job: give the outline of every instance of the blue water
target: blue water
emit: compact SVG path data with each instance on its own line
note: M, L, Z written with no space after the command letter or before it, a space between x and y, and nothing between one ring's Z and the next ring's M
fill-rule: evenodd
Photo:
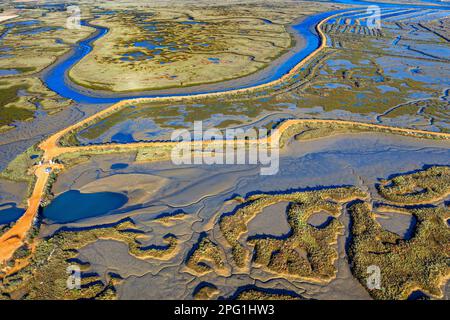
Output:
M1 34L0 35L0 40L2 40L10 33L10 29L6 29L6 31L5 31Z
M61 27L37 27L39 28L35 28L18 32L15 34L20 35L33 35L51 31L59 30L64 29Z
M326 63L333 72L335 72L342 69L351 69L356 67L356 65L351 62L352 61L341 59L330 59L326 61Z
M15 22L5 24L4 26L7 28L11 28L23 26L30 26L38 24L42 23L41 22L37 20L29 20L25 21Z
M417 11L415 10L407 10L403 8L396 8L394 9L382 9L380 13L381 15L380 19L381 18L385 17L388 15L395 15L402 14L406 12L410 13L410 11ZM358 13L349 13L341 15L340 18L345 19L349 18L350 19L363 19L371 16L374 14L371 12L360 12ZM340 22L343 23L343 21Z
M322 89L320 88L332 89L343 88L347 89L351 89L352 88L348 85L343 84L339 83L326 83L328 84L318 85L313 86L313 88Z
M378 85L377 87L382 93L391 92L398 92L399 90L397 88L386 85Z
M133 61L145 59L153 59L153 56L146 55L145 53L139 52L131 52L133 53L129 53L123 54L123 55L120 59L120 60L125 61Z
M148 98L166 96L176 96L187 95L183 93L175 94L172 93L162 94L144 95L140 94L125 96L110 96L106 97L94 92L87 93L72 86L67 82L66 73L71 68L83 58L92 51L92 44L107 33L109 29L98 26L91 26L97 28L97 33L85 40L80 42L75 48L72 54L57 63L44 75L43 80L47 87L64 97L80 103L115 103L124 99L129 99L139 97ZM304 38L305 42L304 48L287 59L281 64L273 67L269 75L264 78L257 79L250 84L240 86L236 86L222 90L212 90L192 91L190 95L223 91L227 91L255 86L267 83L278 79L287 73L312 52L320 46L320 39L314 27L322 20L334 14L347 12L351 10L338 10L340 11L327 12L314 15L308 17L298 24L293 26L293 29ZM332 2L360 5L378 5L383 8L430 8L430 6L418 5L387 4L374 2L351 0L333 0ZM154 31L157 29L156 25L147 25L144 28ZM149 48L155 44L149 43L141 43ZM442 6L438 8L450 9L450 7ZM83 21L82 25L89 25L87 22Z
M111 165L110 169L115 170L124 169L128 167L129 165L126 163L116 163Z
M16 221L22 216L25 211L24 209L18 208L17 208L15 203L3 203L5 204L0 204L0 225L5 225Z
M395 45L397 45L401 39L401 36L398 36L393 42L392 44Z
M117 13L117 11L113 10L109 10L111 11L104 11L94 13L97 15L112 15Z
M116 209L120 208L127 203L128 199L126 196L120 193L107 192L89 193L82 193L77 190L70 190L60 195L53 200L48 207L45 207L43 211L43 216L50 221L57 223L66 223L99 216L105 215Z
M179 51L180 50L176 47L173 46L177 44L172 43L166 44L161 44L160 42L164 40L164 39L160 37L158 38L153 39L159 43L155 43L151 41L145 40L147 41L142 41L134 43L134 46L144 48L149 50L152 51L152 54L157 55L162 53L162 49L167 49L173 52ZM152 56L148 56L149 58L153 58Z
M93 50L91 44L108 33L108 29L100 26L92 26L98 30L97 33L87 39L80 42L75 48L71 55L57 63L44 75L43 80L48 87L62 96L76 101L80 103L114 103L126 99L138 97L175 96L186 95L182 93L178 94L136 95L112 97L106 97L98 95L94 92L90 95L74 87L67 83L66 72ZM274 67L270 75L262 79L259 79L250 84L226 89L225 91L255 86L276 80L288 72L312 52L320 46L320 40L315 29L315 25L328 16L345 11L340 9L340 11L326 12L308 17L298 24L292 27L296 32L304 37L305 41L305 46L301 51L294 54L283 63ZM192 95L196 94L216 92L218 90L205 90L189 93ZM139 44L148 48L152 48L154 44L147 41ZM87 22L83 21L82 25L89 25Z
M146 30L151 31L157 31L157 26L153 24L152 24L142 27Z
M2 35L0 35L0 40L4 39L7 35L13 32L18 35L32 35L39 34L45 32L62 29L62 27L50 27L52 26L42 27L32 28L30 29L25 27L30 27L35 26L41 24L41 22L37 20L27 20L23 21L7 23L3 26L6 28Z
M211 57L209 58L207 59L215 64L221 63L220 62L220 58L215 58Z
M111 137L111 141L114 143L131 143L136 142L132 134L121 132L119 132L117 133Z
M0 76L16 75L20 73L18 70L14 69L0 69Z
M205 25L206 23L207 22L193 21L185 21L181 22L181 24L190 25Z
M152 50L162 48L162 47L150 41L142 41L134 43L134 46L138 47L142 47L148 49L148 50Z

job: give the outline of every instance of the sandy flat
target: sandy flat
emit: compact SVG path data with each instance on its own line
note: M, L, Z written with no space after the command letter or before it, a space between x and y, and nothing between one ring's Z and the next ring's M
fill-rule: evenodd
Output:
M141 203L147 201L162 188L168 184L169 179L148 174L116 174L103 178L97 179L81 187L80 190L83 193L106 192L113 190L124 192L131 198L131 202L136 203Z
M7 15L0 15L0 22L6 21L8 20L13 19L20 16L13 14L9 14Z
M269 206L264 208L262 212L252 219L248 225L248 234L250 237L256 235L266 235L281 236L287 234L291 230L290 226L287 221L286 211L289 204L289 202L283 201Z

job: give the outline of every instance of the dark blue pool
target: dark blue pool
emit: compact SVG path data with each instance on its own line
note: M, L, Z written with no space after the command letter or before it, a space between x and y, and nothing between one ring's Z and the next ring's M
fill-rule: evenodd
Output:
M101 216L111 213L112 211L121 207L127 203L128 199L126 196L120 193L107 192L89 193L82 193L77 190L72 190L65 192L54 199L49 206L44 208L43 213L44 218L56 223L66 223L94 217Z
M18 208L17 208L15 203L3 203L5 204L0 204L0 225L5 225L16 221L22 216L25 211L24 209Z

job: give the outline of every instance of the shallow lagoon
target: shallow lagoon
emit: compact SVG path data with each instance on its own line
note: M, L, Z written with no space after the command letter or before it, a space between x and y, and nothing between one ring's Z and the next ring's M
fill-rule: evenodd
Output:
M15 34L19 35L34 35L51 31L61 30L64 28L60 27L39 27L37 28L30 29L28 30L20 31Z
M15 221L21 217L25 211L24 209L20 208L17 207L15 203L3 203L5 204L0 204L0 226L3 225L8 224Z
M85 40L80 42L72 54L57 63L44 75L43 80L48 87L62 96L78 102L91 103L113 103L126 98L139 97L170 96L189 94L223 91L250 87L272 81L277 79L284 75L319 46L320 41L314 26L326 17L339 12L344 12L344 10L338 11L321 13L306 17L306 18L291 28L304 39L304 44L299 50L289 55L278 64L273 64L263 70L259 73L234 81L224 82L221 87L213 86L195 90L193 87L185 90L180 89L173 92L162 90L149 95L144 93L133 95L120 97L112 96L105 96L100 93L91 92L88 94L67 82L69 80L64 76L68 70L91 51L93 42L102 37L108 32L108 29L98 26L94 26L98 31L97 33ZM394 8L421 9L425 8L429 10L429 6L385 4L373 3L380 5L384 11ZM357 4L366 6L372 2L350 1L342 1L338 0L334 2L353 4ZM154 23L148 23L143 27L151 31L157 31L157 25ZM171 46L169 50L177 50ZM88 25L85 21L83 25ZM125 57L126 62L129 58Z
M210 281L218 286L223 296L230 296L238 286L245 285L251 279L258 285L287 288L303 292L306 296L319 299L332 298L367 298L367 294L351 275L347 264L345 252L346 235L339 237L338 277L326 285L313 285L306 282L296 283L296 288L287 279L269 279L256 269L252 269L251 278L243 275L234 275L225 278L213 274L188 282L183 267L184 255L196 241L197 235L190 234L207 228L217 217L233 208L223 203L236 195L245 195L257 192L272 192L288 190L313 189L322 186L353 185L369 191L374 199L378 199L375 184L380 180L394 174L420 169L427 164L450 164L450 146L444 141L423 140L382 134L351 134L309 141L293 141L282 153L279 173L273 176L260 176L258 166L175 166L169 163L139 163L127 162L124 155L119 163L129 163L128 167L121 169L124 180L127 174L153 175L163 177L169 181L166 187L139 201L144 205L113 215L106 215L65 225L70 228L81 228L110 223L130 216L150 240L148 244L160 244L164 235L169 232L184 240L180 245L180 254L168 262L148 263L130 256L126 247L115 241L98 241L81 250L81 260L92 264L92 270L102 275L112 269L125 278L122 284L118 287L119 297L125 299L135 297L138 285L140 298L157 298L160 292L154 288L164 288L173 298L188 298L199 281ZM113 157L95 157L95 166L90 163L64 173L62 179L68 182L71 175L75 180L82 171L85 177L76 186L81 187L99 178L98 173L103 178L115 173L107 169L119 161ZM169 213L179 209L189 215L188 220L182 220L169 229L151 223L154 218L163 213ZM274 225L269 228L255 220L251 232L268 233L273 229L278 235L287 232L285 220L278 223L276 218L270 220ZM50 234L62 225L43 225L44 234ZM408 226L407 222L395 222L394 228L403 233ZM141 185L144 191L155 184ZM347 225L346 213L340 218ZM317 223L321 226L326 219L318 219ZM165 286L169 278L171 282L171 287ZM162 268L165 264L171 268ZM214 236L219 235L215 229Z
M76 170L65 173L61 181L68 185L72 175L77 181L81 173L84 179L76 184L76 189L81 189L84 185L101 178L116 174L114 170L119 169L125 180L128 174L148 174L166 177L174 183L146 200L164 203L189 211L190 204L200 205L205 202L217 205L235 193L243 195L259 190L264 192L294 188L313 188L320 185L360 185L362 176L368 188L375 191L374 186L378 180L394 174L418 169L427 164L443 164L450 165L450 145L446 142L370 133L361 133L325 138L312 141L294 141L282 152L279 172L273 176L260 176L258 166L234 165L212 166L199 165L195 166L176 166L166 162L160 163L133 163L132 158L103 157L95 157L95 161L80 165ZM202 211L208 217L216 210L209 206ZM226 185L224 193L216 192Z
M328 139L331 143L320 144L323 149L311 149L311 143L298 143L300 154L288 152L283 159L281 175L268 179L272 183L267 183L262 188L259 183L264 179L254 176L256 184L248 183L250 178L243 173L243 179L235 178L235 184L229 183L231 187L220 193L216 194L220 199L235 191L243 192L257 188L268 190L273 190L274 186L278 188L286 188L285 179L292 179L291 185L306 186L322 183L327 184L346 181L371 185L378 178L400 170L413 170L419 168L424 164L436 162L447 163L450 156L447 146L428 141L413 142L405 138L394 139L376 138L369 139L364 135L359 138L347 138L342 140ZM120 296L126 298L136 294L136 285L144 290L139 291L140 298L162 293L153 289L159 286L167 289L169 294L176 296L186 295L189 291L187 287L198 284L194 278L191 284L185 280L186 276L177 265L172 263L170 267L162 271L162 275L154 276L149 270L153 267L143 262L140 266L137 262L133 271L118 267L118 272L129 277L119 289ZM193 194L201 205L214 200L214 196L199 193L203 198L191 189L202 190L195 185L205 186L205 182L199 178L211 178L216 182L230 177L224 168L213 168L206 174L201 175L189 188L191 192L184 193L185 199L192 199ZM94 265L95 268L109 267L120 264L122 255L127 250L99 250L106 253L106 257L95 256L95 243L92 254L86 253L85 260L96 259L99 263ZM171 176L179 182L183 178L172 172L181 170L156 164L139 166L134 165L130 172L139 170L159 172L163 175ZM236 281L251 281L260 284L265 283L256 280L243 277L239 279L225 279L221 285L221 290L226 293L234 290ZM332 295L329 289L318 286L308 288L307 294L318 297L324 297ZM215 207L210 204L206 207L196 206L197 210L191 210L192 214L201 213L206 214ZM358 296L362 292L355 290L346 294ZM136 219L144 219L146 213L142 212ZM112 258L109 265L104 264L108 257ZM163 202L172 203L166 198L160 197ZM287 281L277 279L285 286ZM346 280L340 276L336 282ZM136 262L133 258L128 257L129 261ZM218 172L219 179L213 176ZM289 169L286 175L286 165ZM373 154L377 155L373 161ZM167 280L171 281L167 287ZM210 185L216 186L217 182ZM379 139L385 140L380 143ZM192 203L188 205L193 207ZM318 179L314 180L317 175Z
M71 222L97 216L105 215L116 209L120 208L127 202L128 198L124 195L120 193L107 192L89 193L82 193L76 190L70 190L58 196L51 202L49 206L44 208L43 213L43 217L54 223L64 223Z
M20 71L16 69L0 69L0 76L2 76L15 75L20 74Z

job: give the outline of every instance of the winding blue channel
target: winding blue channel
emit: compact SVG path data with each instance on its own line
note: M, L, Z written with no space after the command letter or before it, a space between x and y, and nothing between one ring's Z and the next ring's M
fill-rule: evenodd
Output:
M82 41L76 46L71 54L57 63L43 76L43 80L47 87L56 92L63 97L68 98L80 103L114 103L126 99L141 97L147 98L169 96L178 96L187 95L184 93L173 93L149 95L108 96L96 95L95 92L85 92L75 87L70 85L66 73L77 63L88 54L92 51L94 42L108 33L108 29L100 26L90 26L96 28L97 32L92 36ZM303 48L287 59L281 64L275 67L269 76L257 80L250 84L235 87L222 90L213 90L191 91L190 95L205 93L211 93L221 91L228 91L238 89L246 88L270 82L280 78L287 73L305 58L320 46L320 39L314 27L322 20L334 14L348 11L346 10L340 10L338 11L326 12L308 17L293 27L296 32L303 37L305 43ZM82 25L89 25L85 20Z
M321 13L307 17L299 23L293 26L294 31L304 39L304 44L303 48L286 59L278 65L272 66L270 71L267 76L261 77L255 77L255 80L245 84L222 89L196 89L193 87L191 93L157 93L148 95L141 93L127 95L119 94L115 95L111 94L105 95L101 93L81 88L73 85L67 77L67 73L71 68L92 51L94 42L108 33L108 29L104 27L91 25L85 21L81 22L85 26L90 26L96 28L97 32L89 38L79 42L71 53L51 67L43 76L43 80L47 87L59 94L61 96L75 101L79 103L95 104L99 103L104 104L115 103L124 99L141 98L145 98L192 95L208 93L221 92L247 88L271 82L280 78L288 72L320 46L321 40L315 28L318 23L326 18L339 13L349 12L362 8L355 8ZM371 5L377 5L383 8L405 8L409 9L422 8L446 9L450 10L450 7L441 6L395 4L353 0L333 0L329 2L366 6Z

